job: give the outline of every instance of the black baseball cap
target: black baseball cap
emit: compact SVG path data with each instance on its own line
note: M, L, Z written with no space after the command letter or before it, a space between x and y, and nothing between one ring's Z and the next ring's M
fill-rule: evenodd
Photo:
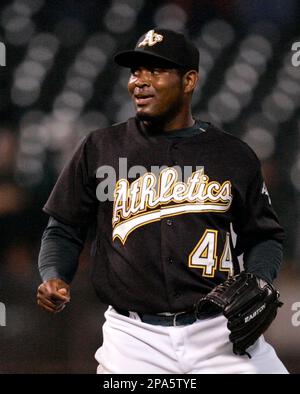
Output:
M198 70L199 66L199 52L195 45L182 34L173 30L158 28L154 28L141 36L136 45L134 50L123 51L116 54L114 60L118 65L131 68L132 66L141 65L141 62L152 62L159 60L175 67L190 70Z

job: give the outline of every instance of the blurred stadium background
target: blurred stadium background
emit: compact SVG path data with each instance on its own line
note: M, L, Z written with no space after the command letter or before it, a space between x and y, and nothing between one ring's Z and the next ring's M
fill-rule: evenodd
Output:
M134 113L126 91L128 72L113 65L112 57L116 51L132 47L140 35L155 25L185 31L199 47L201 60L200 73L201 82L194 99L194 112L201 118L212 122L243 139L251 145L261 160L274 205L287 234L284 263L277 283L285 303L267 336L292 373L300 373L300 320L292 309L300 306L300 105L300 68L292 65L292 44L300 41L300 3L295 0L193 0L159 1L132 0L98 1L94 0L76 1L15 0L0 2L0 40L6 46L6 66L0 66L0 300L6 307L6 326L0 326L0 373L94 373L97 365L92 356L101 342L101 326L106 306L99 303L89 282L88 250L83 252L79 271L74 282L72 302L61 315L50 316L35 305L36 289L40 281L37 269L37 258L41 235L47 219L41 210L62 166L66 162L78 140L87 132L125 119Z

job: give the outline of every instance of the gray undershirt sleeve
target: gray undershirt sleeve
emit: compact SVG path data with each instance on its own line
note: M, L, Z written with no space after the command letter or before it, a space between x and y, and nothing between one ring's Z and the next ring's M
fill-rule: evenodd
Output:
M42 238L40 251L38 261L39 272L43 281L56 278L61 279L68 283L72 281L77 269L80 254L83 248L87 233L87 229L82 227L66 225L58 221L50 216L48 224L43 234Z
M262 242L258 244L251 248L248 252L244 254L244 262L246 271L254 274L270 283L276 278L282 262L283 256L283 251L282 244L275 240L270 239Z

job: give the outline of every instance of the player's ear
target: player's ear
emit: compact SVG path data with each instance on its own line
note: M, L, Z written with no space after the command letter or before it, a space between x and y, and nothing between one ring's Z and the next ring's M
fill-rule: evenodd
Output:
M184 93L188 93L193 92L198 82L199 76L198 72L194 70L189 70L191 71L186 72L183 77L184 91Z

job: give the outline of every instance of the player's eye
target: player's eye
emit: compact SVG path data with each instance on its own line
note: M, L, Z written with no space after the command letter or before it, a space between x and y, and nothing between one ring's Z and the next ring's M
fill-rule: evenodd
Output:
M156 67L157 68L153 68L151 71L152 74L157 75L161 74L163 71L163 69Z
M132 67L130 70L130 71L132 75L136 75L138 71L138 68L136 67Z

